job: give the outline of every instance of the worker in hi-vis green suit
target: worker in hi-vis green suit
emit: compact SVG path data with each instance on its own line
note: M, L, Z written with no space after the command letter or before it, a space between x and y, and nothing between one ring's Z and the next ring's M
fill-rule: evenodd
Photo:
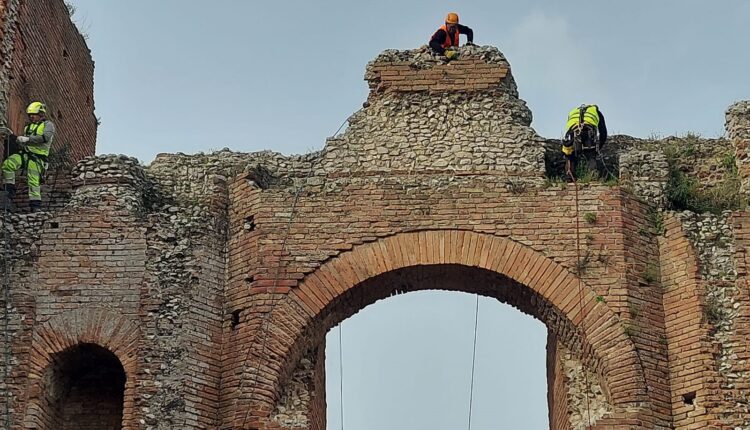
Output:
M5 145L15 149L2 163L3 181L7 198L11 199L15 197L16 191L15 181L17 172L25 170L28 184L29 205L32 212L41 211L41 178L47 166L47 161L55 133L55 124L46 118L46 106L42 103L37 101L30 104L26 110L29 117L29 123L25 126L23 135L19 136L9 135Z

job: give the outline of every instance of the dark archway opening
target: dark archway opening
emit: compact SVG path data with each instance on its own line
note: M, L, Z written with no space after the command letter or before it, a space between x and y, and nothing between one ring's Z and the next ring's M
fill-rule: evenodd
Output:
M111 351L94 344L80 344L55 355L45 374L46 394L45 398L49 412L50 429L69 430L120 430L122 426L124 391L126 376L120 361Z

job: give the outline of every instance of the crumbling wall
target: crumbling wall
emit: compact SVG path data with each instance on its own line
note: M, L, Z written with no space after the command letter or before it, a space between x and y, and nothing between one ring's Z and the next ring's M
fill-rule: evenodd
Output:
M329 140L319 168L344 174L374 174L378 172L455 172L468 171L541 180L544 167L543 141L530 126L531 114L524 101L520 100L507 61L497 49L492 47L462 47L460 59L447 63L427 53L427 47L411 51L386 51L368 64L366 75L371 91L365 107L350 117L349 127L341 137Z
M642 198L656 207L663 207L666 203L665 189L668 181L669 173L666 157L663 153L649 150L644 150L632 149L621 154L619 160L619 170L620 184L626 187L630 187L636 195Z
M549 421L551 430L575 430L586 429L593 426L603 418L612 415L613 409L601 385L599 376L588 369L563 345L559 343L555 337L549 334L547 345L547 360Z
M750 192L750 101L745 100L737 102L730 106L726 112L726 130L734 148L736 165L739 171L739 175L741 179L741 190L747 196Z
M551 422L555 430L584 428L590 412L596 428L620 428L634 423L659 430L700 424L746 426L745 394L748 390L745 282L745 215L667 215L658 208L669 204L674 166L708 184L731 179L726 140L683 139L694 148L673 153L650 145L674 146L669 139L652 142L616 136L602 157L614 163L621 183L558 184L544 179L550 145L530 128L531 113L519 97L508 62L494 47L467 47L459 60L447 62L425 50L387 51L368 65L366 76L371 92L364 107L350 118L346 132L328 139L322 152L287 157L274 153L162 154L148 167L127 156L85 157L71 172L69 201L50 214L13 215L5 225L11 244L10 346L10 380L3 388L12 392L12 420L27 427L53 428L61 414L53 407L37 407L55 397L37 377L58 339L39 335L49 329L71 334L76 342L91 342L90 336L127 332L120 343L107 344L106 335L96 343L117 355L127 375L123 404L123 427L152 429L191 428L321 429L325 428L324 331L373 301L393 293L428 288L466 290L498 298L543 321L555 336L550 362ZM464 263L445 263L458 255Z
M683 135L663 138L655 137L641 139L623 135L610 136L607 143L596 157L598 171L578 176L579 182L599 181L619 185L632 191L634 195L657 207L668 209L718 213L724 210L742 209L747 203L747 197L740 195L740 176L732 140L724 138L706 138L689 132ZM545 166L547 182L557 182L566 180L564 172L564 159L561 152L559 139L545 139Z
M592 372L583 365L581 361L563 347L560 356L565 383L568 389L567 396L570 413L569 417L571 430L584 430L594 425L603 418L613 413L613 407L609 402L601 386L598 375Z
M17 316L29 329L75 309L111 309L124 316L136 320L143 329L136 373L128 376L134 387L126 392L123 424L131 429L140 420L149 428L210 428L215 427L220 373L220 354L223 318L223 276L225 272L225 247L226 191L219 180L189 199L185 196L157 195L152 179L135 159L123 156L101 156L84 159L71 174L75 191L65 210L52 214L14 215L8 227L23 245L13 244L13 261L24 263L11 278L11 287L16 294L25 293L34 298L34 306ZM27 352L15 354L23 364L11 370L19 375L28 370L28 363L42 358L35 358L35 345L30 332L12 332L15 350ZM17 394L31 389L35 397L17 396L21 416L29 401L46 395L44 386L23 378L15 379ZM41 428L53 428L59 420L52 415Z
M743 305L747 306L747 295L738 289L735 262L735 241L728 212L718 216L708 214L700 215L689 213L682 213L677 215L682 222L683 229L695 249L699 264L700 277L704 284L705 294L701 317L708 329L709 339L713 347L713 365L720 375L719 386L722 391L716 413L722 424L731 427L750 428L750 393L743 387L750 387L750 366L738 356L736 348L743 348L741 337L737 338L737 330L745 329L737 323Z
M668 265L665 305L671 314L668 332L673 334L669 338L674 392L675 429L687 428L694 422L718 425L722 428L747 428L750 424L746 386L750 386L750 369L747 362L745 319L748 295L740 286L742 277L738 278L737 264L742 262L743 253L736 250L735 230L742 228L741 217L732 218L728 211L719 215L682 212L670 214L667 224L667 239L663 245Z
M312 399L314 395L314 382L316 363L316 351L312 351L301 359L289 382L287 382L285 390L271 416L272 420L279 423L283 428L309 428L311 423L309 418Z

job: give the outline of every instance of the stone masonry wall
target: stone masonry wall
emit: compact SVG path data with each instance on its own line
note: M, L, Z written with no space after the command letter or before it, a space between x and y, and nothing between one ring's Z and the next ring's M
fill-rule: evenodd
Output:
M567 400L568 394L564 374L562 358L560 354L560 347L553 334L548 331L547 346L547 390L548 420L550 430L570 430L571 423L569 415L570 409Z
M412 51L386 51L369 64L365 77L372 90L365 107L349 118L349 128L341 137L329 140L318 168L350 175L373 174L377 172L447 172L481 172L489 174L541 180L544 167L543 141L530 127L531 113L518 95L507 61L497 49L486 47L462 47L461 59L447 64L425 53L424 49ZM444 84L460 75L473 78L465 79L459 91L452 91L454 84ZM409 82L425 82L419 85L400 86L388 76L397 76ZM429 81L423 79L425 74L436 76ZM486 73L490 77L474 78Z
M737 348L744 350L743 339L737 337L737 331L742 329L737 320L741 312L740 306L747 303L746 294L739 290L737 283L737 274L735 258L735 245L729 213L725 213L721 216L684 213L678 215L682 222L684 231L694 247L698 256L700 277L705 289L705 301L703 305L703 319L708 328L709 340L712 346L713 366L719 373L719 384L722 394L718 400L717 415L722 425L743 428L750 428L750 398L745 387L750 387L750 368L744 359L739 359Z
M742 233L743 221L747 215L740 211L731 218L729 211L719 215L680 212L669 215L666 225L667 238L663 246L669 259L663 262L669 270L662 275L665 283L665 306L668 310L668 330L672 379L675 429L688 428L701 423L722 428L742 429L749 428L747 388L750 384L750 368L748 364L746 310L750 299L743 288L745 275L737 269L744 266L744 243L735 237L736 232Z
M748 214L742 211L713 215L664 212L666 158L646 156L645 147L627 146L614 157L623 183L562 184L546 181L545 142L530 128L531 114L518 95L508 61L493 47L462 48L460 60L447 63L424 50L387 51L368 65L366 76L372 92L342 135L329 138L323 151L288 157L273 153L162 154L147 168L128 156L83 157L69 176L70 198L56 210L38 214L13 214L2 229L11 288L7 305L9 342L0 341L10 360L0 394L12 393L9 413L13 428L55 429L83 425L71 414L62 426L63 406L77 400L55 391L71 374L55 360L83 344L94 344L111 353L126 375L122 396L122 429L325 429L325 333L367 305L390 295L426 289L460 290L496 298L542 321L549 330L548 365L550 423L553 429L646 429L746 428L748 380L747 242ZM102 392L100 398L117 398L119 392ZM724 174L705 166L710 178Z
M718 328L716 337L721 347L721 356L720 371L725 377L722 388L728 392L723 397L727 406L726 421L736 426L742 426L746 429L750 428L750 415L748 411L750 387L750 286L748 286L748 254L750 250L750 214L746 210L732 213L730 220L734 242L734 264L736 280L734 288L719 289L718 300L723 309L719 314ZM726 297L720 296L723 291ZM725 283L716 283L720 286Z
M726 128L729 136L735 149L735 157L741 180L741 188L744 194L750 193L750 101L740 101L729 107L726 113Z

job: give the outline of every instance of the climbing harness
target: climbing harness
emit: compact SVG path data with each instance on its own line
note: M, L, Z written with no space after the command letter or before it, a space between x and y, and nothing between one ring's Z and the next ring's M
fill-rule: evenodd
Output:
M296 188L281 245L281 255L283 256L289 236L292 224L297 211L297 207L302 190L312 175L317 161L323 157L322 156L310 162L310 168L301 185ZM263 358L267 348L270 317L277 306L290 300L290 294L286 294L282 299L273 304L269 310L263 315L260 327L260 332L262 337L259 355L259 359ZM245 376L247 363L253 348L249 347L243 361L243 366L240 377L238 392L242 393L243 384L246 380ZM254 378L248 398L251 404L257 386L260 373L260 365L255 370ZM283 259L280 257L275 273L271 291L274 292L277 286ZM248 407L244 416L242 426L244 428L250 416L251 408ZM333 135L336 136L341 130L351 117L346 118L341 125ZM235 412L239 397L234 400L234 406Z
M576 235L576 275L578 279L579 311L581 315L581 352L582 370L584 378L585 390L586 407L588 418L588 427L592 426L591 412L589 394L589 387L588 374L585 368L585 350L586 334L585 321L586 317L583 296L582 269L582 263L580 245L580 224L579 193L579 185L575 177L573 177L573 184L575 188L575 213Z

